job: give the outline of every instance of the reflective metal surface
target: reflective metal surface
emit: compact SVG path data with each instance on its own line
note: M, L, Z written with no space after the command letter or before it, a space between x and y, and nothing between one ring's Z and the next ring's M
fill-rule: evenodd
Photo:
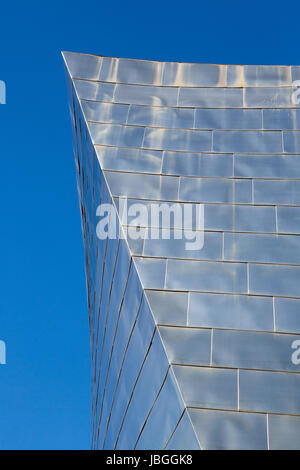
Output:
M294 80L300 80L300 67L187 64L113 58L65 52L63 56L67 73L75 161L85 256L92 362L92 449L300 449L300 314L300 108L293 100ZM188 214L185 219L187 236L196 231L203 234L204 245L187 251L178 219L148 219L148 213L153 203L164 203L166 208L184 212L189 205L203 209L204 219L200 225ZM99 208L111 203L118 216L114 220L112 208L107 216L109 238L98 237ZM138 203L142 216L125 218L121 210L126 199L130 213ZM141 230L143 238L131 239L122 236L128 227ZM146 237L154 227L157 237ZM170 228L172 235L169 240L163 236Z

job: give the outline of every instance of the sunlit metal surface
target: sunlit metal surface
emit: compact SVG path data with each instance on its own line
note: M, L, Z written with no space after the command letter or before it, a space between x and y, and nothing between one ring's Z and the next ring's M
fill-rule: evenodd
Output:
M92 449L300 449L300 359L296 349L300 345L300 111L293 99L294 81L300 79L300 67L186 64L112 58L66 52L63 56L66 70L85 255L92 362ZM197 230L204 230L204 247L188 251L179 236L182 229L178 221L150 220L145 216L137 222L134 218L125 220L121 210L125 197L129 208L138 203L147 211L156 200L171 208L175 202L182 212L188 203L204 206L204 223ZM111 203L116 208L117 220L109 214L109 231L118 235L101 240L95 231L98 223L97 206ZM156 228L158 236L171 227L173 237L169 240L162 237L128 240L121 236L125 227L139 227L144 236L149 228ZM193 219L187 216L188 230L196 230Z

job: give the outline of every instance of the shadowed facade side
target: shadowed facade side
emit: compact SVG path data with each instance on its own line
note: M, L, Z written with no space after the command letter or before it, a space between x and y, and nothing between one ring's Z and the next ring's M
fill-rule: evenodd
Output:
M293 82L300 79L300 67L211 65L168 63L112 58L65 52L63 56L66 69L85 257L92 363L92 447L97 449L300 449L300 367L296 350L300 345L300 111L293 99ZM137 203L147 209L154 201L184 208L187 204L202 205L204 212L204 243L202 249L187 250L183 239L142 238L135 241L123 237L128 221L124 222L120 208L125 197L129 206ZM99 220L97 208L111 203L118 217L107 213L108 231L116 231L117 237L98 238L96 230ZM153 228L153 220L144 220L143 229ZM160 219L158 233L167 228ZM172 225L173 234L183 229Z

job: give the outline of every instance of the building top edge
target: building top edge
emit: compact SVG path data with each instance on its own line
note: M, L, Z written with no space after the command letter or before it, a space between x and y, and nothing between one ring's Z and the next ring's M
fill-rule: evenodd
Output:
M85 56L93 57L101 59L122 60L137 62L145 62L157 64L171 64L194 65L204 65L219 66L223 66L244 67L267 67L265 68L274 67L278 67L282 68L291 67L300 67L300 64L247 64L237 63L239 64L231 63L225 63L203 62L194 62L172 61L162 61L158 60L142 59L125 57L109 56L97 54L86 53L73 51L69 51L63 50L61 53L64 59L67 54L71 54Z

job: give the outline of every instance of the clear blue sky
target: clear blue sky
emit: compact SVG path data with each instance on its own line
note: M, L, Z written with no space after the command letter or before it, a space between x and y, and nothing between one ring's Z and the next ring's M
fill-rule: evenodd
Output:
M66 50L124 57L195 62L264 64L300 64L299 1L277 3L272 1L230 2L193 0L188 2L165 0L147 2L54 0L47 2L29 0L25 2L2 2L0 14L0 79L7 83L7 105L0 105L1 207L1 267L0 338L7 343L7 366L0 365L0 449L82 449L90 447L90 364L88 320L84 273L83 247L77 198L70 126L67 105L61 50Z

